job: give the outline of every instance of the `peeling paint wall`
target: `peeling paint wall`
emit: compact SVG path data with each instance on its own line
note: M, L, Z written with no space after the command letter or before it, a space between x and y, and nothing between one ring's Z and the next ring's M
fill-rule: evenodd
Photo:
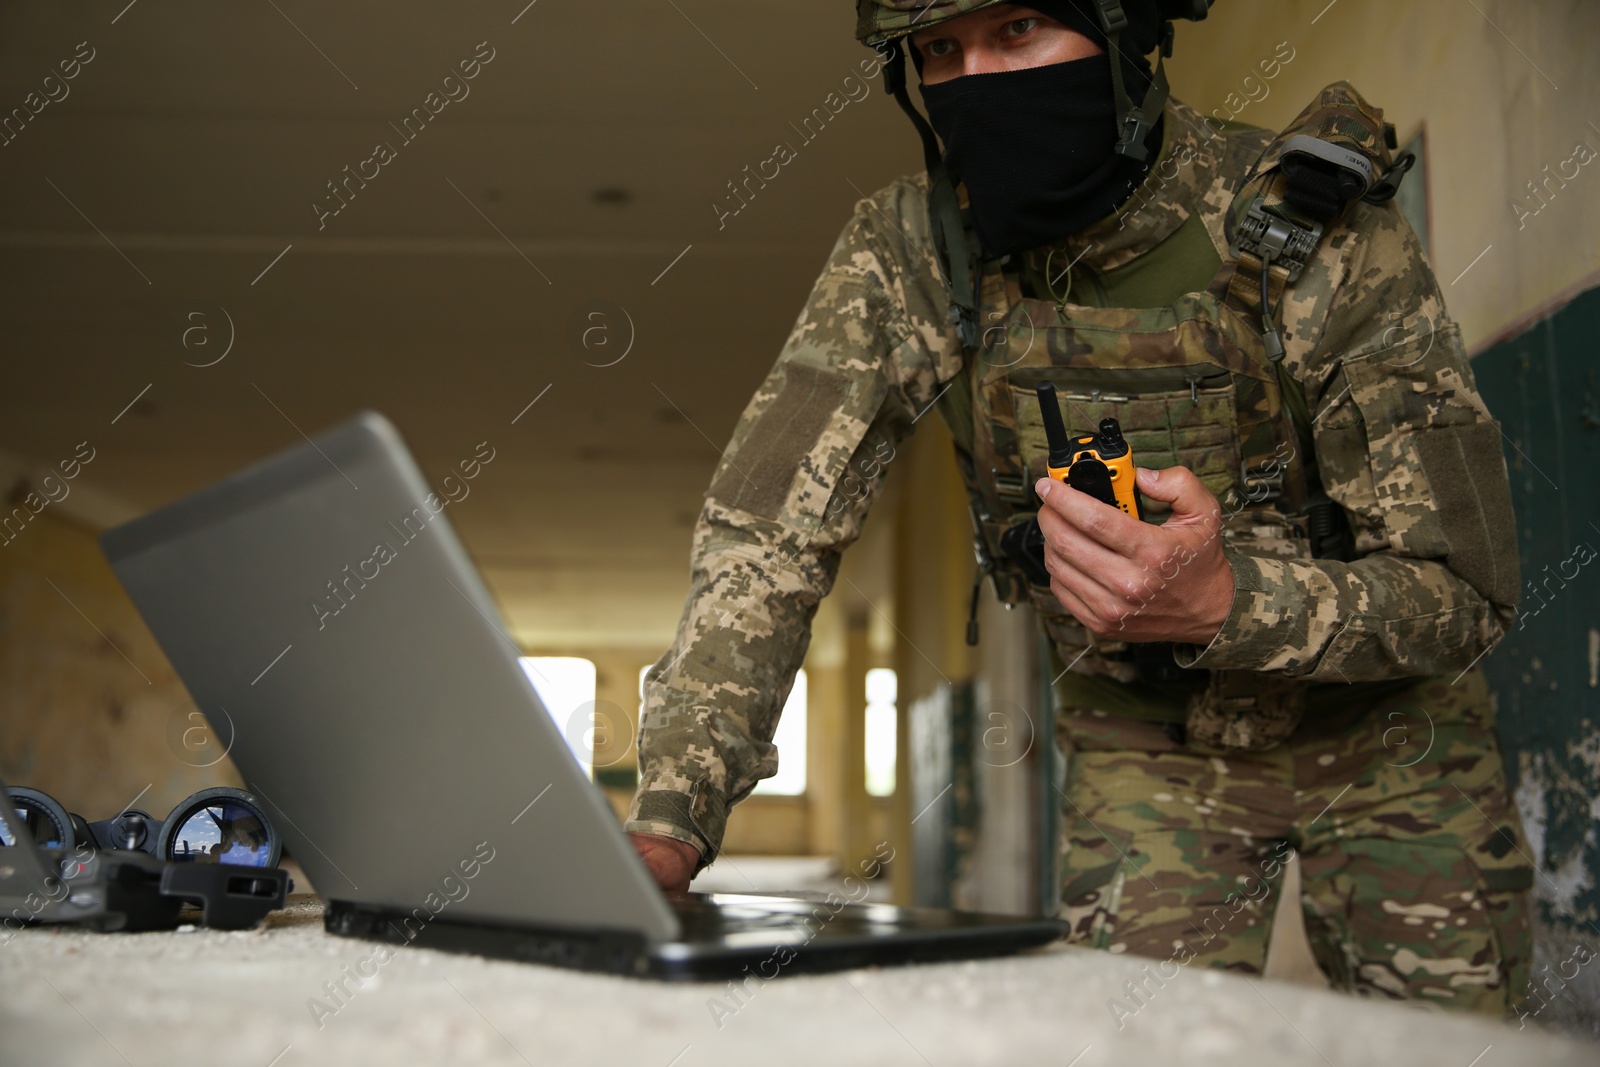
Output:
M1485 662L1498 704L1500 734L1539 874L1535 887L1540 945L1535 961L1533 1001L1541 1020L1569 1023L1600 1036L1600 697L1600 405L1600 369L1593 353L1600 347L1600 289L1593 289L1525 332L1482 353L1473 361L1481 391L1502 427L1519 527L1523 593L1518 626Z

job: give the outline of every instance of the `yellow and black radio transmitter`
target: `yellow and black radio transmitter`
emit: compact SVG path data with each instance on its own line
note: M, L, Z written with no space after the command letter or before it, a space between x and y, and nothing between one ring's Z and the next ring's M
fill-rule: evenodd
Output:
M1136 484L1133 454L1117 419L1109 417L1100 421L1098 433L1069 436L1063 423L1054 384L1048 381L1039 383L1036 389L1049 449L1047 465L1049 476L1142 520L1144 515Z

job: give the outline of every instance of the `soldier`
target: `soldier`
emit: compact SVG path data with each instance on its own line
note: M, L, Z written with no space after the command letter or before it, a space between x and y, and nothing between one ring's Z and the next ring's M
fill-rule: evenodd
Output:
M1524 897L1533 873L1494 735L1490 698L1477 665L1515 616L1519 564L1501 442L1417 239L1390 197L1408 162L1391 158L1392 128L1345 83L1329 86L1283 134L1204 116L1169 96L1158 52L1170 56L1172 17L1204 18L1207 0L858 0L858 37L886 57L885 81L924 136L928 174L903 178L858 204L774 368L745 411L710 487L693 539L692 586L673 646L648 673L639 748L641 779L626 828L660 884L678 890L717 854L729 808L776 769L775 721L807 647L810 621L881 488L893 448L933 406L949 424L979 530L980 561L1005 602L1032 601L1057 653L1058 743L1070 761L1063 790L1060 912L1084 946L1260 974L1285 859L1297 851L1305 878L1301 906L1317 961L1337 989L1503 1014L1524 987L1530 945ZM1118 418L1137 459L1144 523L1049 478L1036 384L1054 383L1069 424ZM915 63L929 117L918 115L904 88L903 60Z

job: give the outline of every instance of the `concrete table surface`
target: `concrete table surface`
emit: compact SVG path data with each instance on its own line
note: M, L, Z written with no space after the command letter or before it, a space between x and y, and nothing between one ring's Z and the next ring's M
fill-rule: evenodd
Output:
M1600 1047L1416 1008L1183 968L1119 1020L1107 1005L1112 997L1134 1006L1123 988L1149 961L1058 946L1013 958L785 977L757 986L740 1003L724 986L646 982L404 947L341 1004L323 989L373 954L377 945L325 935L318 904L298 901L248 932L183 931L118 936L47 927L21 930L0 947L0 1062L5 1067L181 1066L298 1067L305 1065L585 1064L654 1067L868 1063L917 1065L1038 1064L1079 1067L1158 1064L1281 1065L1449 1067L1600 1063Z

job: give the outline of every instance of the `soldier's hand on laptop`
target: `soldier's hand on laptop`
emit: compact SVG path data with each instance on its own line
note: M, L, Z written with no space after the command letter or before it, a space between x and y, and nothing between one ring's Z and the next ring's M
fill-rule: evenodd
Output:
M628 836L656 882L668 893L681 893L687 891L691 877L699 860L699 851L692 845L667 836L634 832Z
M1170 516L1162 526L1146 523L1052 479L1041 479L1035 487L1043 502L1038 517L1045 542L1045 565L1051 576L1051 589L1064 608L1098 637L1134 642L1170 641L1205 646L1211 642L1231 612L1235 580L1219 535L1223 515L1219 501L1190 470L1178 467L1157 471L1139 468L1136 483L1148 500L1170 504Z

